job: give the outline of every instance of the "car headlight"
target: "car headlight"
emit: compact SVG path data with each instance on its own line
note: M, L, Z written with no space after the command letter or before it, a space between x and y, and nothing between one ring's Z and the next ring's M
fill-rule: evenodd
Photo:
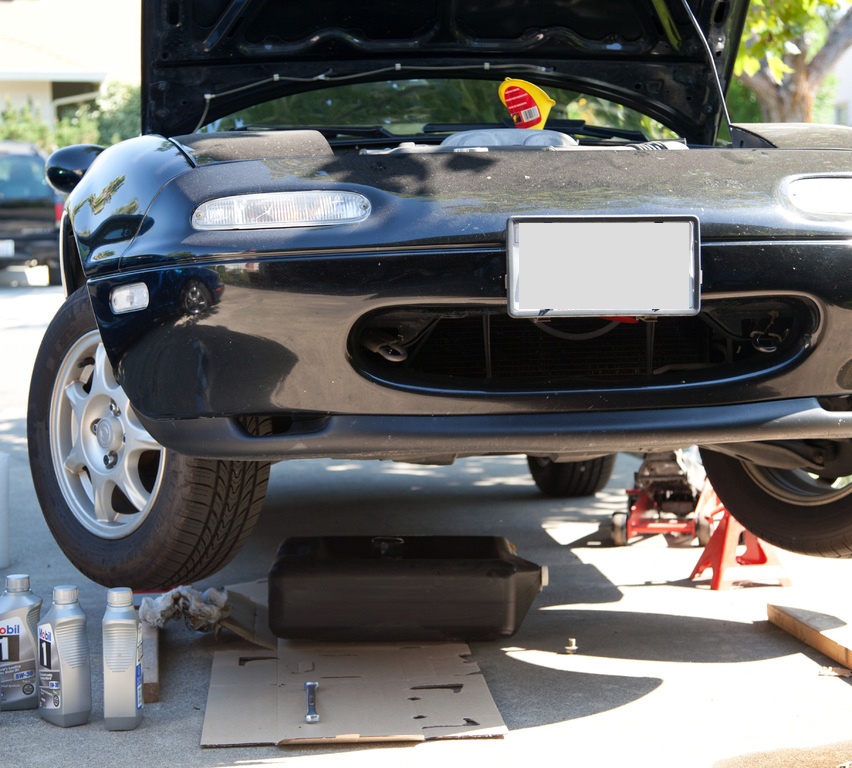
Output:
M826 176L794 179L788 183L787 196L792 205L798 209L807 213L822 215L852 216L852 177L833 177Z
M191 225L198 230L216 230L327 226L357 223L366 219L371 213L370 201L360 193L344 191L294 191L240 195L218 198L207 201L198 206L191 217Z

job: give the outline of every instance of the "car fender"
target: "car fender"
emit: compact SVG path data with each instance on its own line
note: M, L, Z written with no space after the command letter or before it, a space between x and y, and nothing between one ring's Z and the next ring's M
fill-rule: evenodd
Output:
M105 271L115 271L122 255L138 233L152 226L146 215L152 201L165 183L177 175L190 169L192 165L186 155L169 140L159 136L141 136L109 147L98 156L69 196L66 205L76 247L85 277L91 278Z

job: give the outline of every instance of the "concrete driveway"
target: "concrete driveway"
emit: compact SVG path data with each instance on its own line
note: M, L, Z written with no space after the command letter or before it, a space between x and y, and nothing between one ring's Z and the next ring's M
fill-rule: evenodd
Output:
M620 455L611 485L595 498L561 501L541 497L532 483L523 457L472 458L446 468L383 463L316 461L278 464L273 470L264 516L247 547L223 572L197 587L220 586L264 577L281 540L289 535L457 533L506 535L522 557L549 567L551 585L538 597L520 631L508 641L470 644L510 733L504 738L407 745L203 749L199 746L213 651L251 646L225 630L218 638L172 623L161 634L161 701L147 706L141 727L131 732L106 732L102 717L100 624L107 590L81 576L65 559L43 523L29 476L25 437L26 398L31 366L43 330L62 298L60 289L28 285L25 280L18 286L0 285L0 451L9 454L11 562L5 573L29 572L34 588L48 603L54 584L77 583L89 621L94 707L89 724L66 730L43 722L35 711L0 712L2 753L17 765L261 766L283 764L301 766L463 765L516 766L528 763L598 767L644 765L681 767L722 766L836 766L852 758L852 687L847 679L820 675L821 667L835 664L766 622L767 603L802 607L843 617L852 616L848 598L851 562L811 559L780 552L791 586L750 586L715 592L705 582L688 580L701 550L668 548L660 535L621 548L610 546L605 530L611 512L623 510L638 459ZM578 653L563 653L568 637L577 638Z

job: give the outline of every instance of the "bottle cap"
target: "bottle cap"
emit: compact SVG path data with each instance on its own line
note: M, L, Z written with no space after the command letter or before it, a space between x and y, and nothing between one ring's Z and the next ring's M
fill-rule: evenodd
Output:
M107 602L108 606L122 607L131 606L133 603L133 593L131 589L126 587L110 588L107 594Z
M57 604L68 604L77 602L78 598L78 588L73 585L63 585L54 587L53 594L53 602Z
M12 574L5 577L5 587L7 591L14 592L24 592L30 590L30 580L28 575L24 574Z

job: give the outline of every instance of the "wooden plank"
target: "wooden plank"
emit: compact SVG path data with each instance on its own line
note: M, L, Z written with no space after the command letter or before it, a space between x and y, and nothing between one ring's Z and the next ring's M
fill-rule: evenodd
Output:
M846 667L852 667L852 629L845 621L834 616L798 608L768 604L767 609L769 621L798 639Z
M143 650L143 703L152 703L159 702L160 698L159 669L159 629L143 621L142 626Z

